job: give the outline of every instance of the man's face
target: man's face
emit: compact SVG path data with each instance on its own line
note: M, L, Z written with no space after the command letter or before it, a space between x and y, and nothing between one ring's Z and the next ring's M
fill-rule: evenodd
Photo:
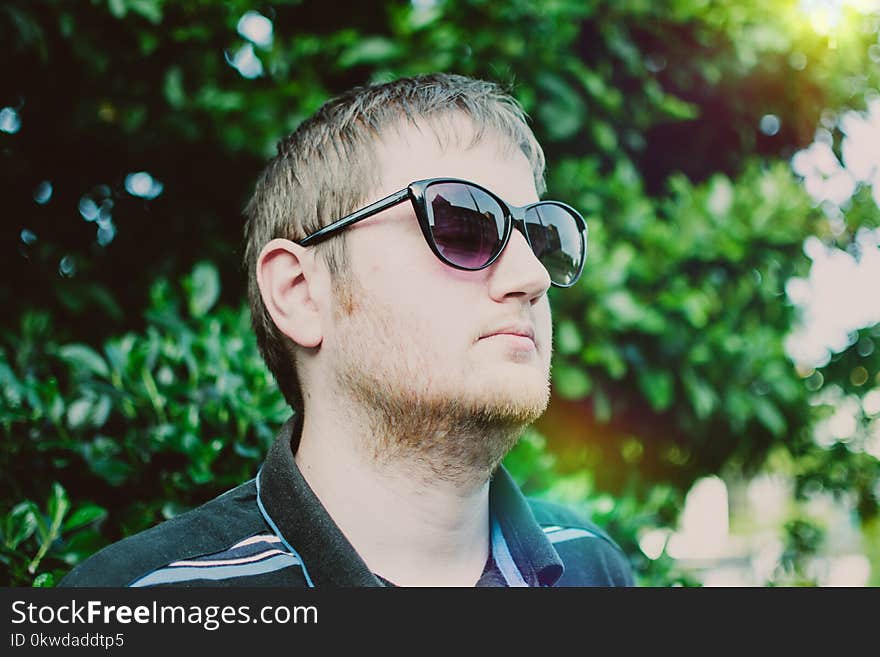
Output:
M353 285L346 291L338 291L334 320L325 333L322 347L335 374L338 386L381 420L377 425L396 435L393 448L435 449L434 440L458 459L480 466L494 465L512 444L508 436L497 446L451 445L444 434L490 432L494 427L520 429L541 416L548 402L552 331L550 309L546 293L550 284L547 272L532 253L523 235L515 229L502 255L489 267L480 271L459 271L439 261L426 244L410 203L404 203L346 229ZM371 202L405 187L414 180L438 177L455 177L478 183L515 206L538 201L530 163L519 150L510 149L490 133L471 149L451 143L442 149L428 126L420 131L408 124L400 133L389 133L379 146L381 184L368 196ZM464 119L457 122L464 145L470 142L470 124ZM531 331L533 339L512 334Z

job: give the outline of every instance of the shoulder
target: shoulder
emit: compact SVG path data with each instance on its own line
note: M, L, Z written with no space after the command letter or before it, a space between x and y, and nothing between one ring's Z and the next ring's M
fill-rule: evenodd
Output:
M629 559L615 541L600 527L572 508L545 500L529 498L528 503L538 523L563 560L565 571L557 586L634 586L634 579Z
M264 521L257 507L255 482L251 480L188 512L104 548L77 566L60 581L59 586L76 587L116 587L148 585L190 585L195 580L201 585L205 582L215 581L220 569L209 571L204 566L220 563L213 557L226 556L236 548L240 550L247 546L251 553L259 549L276 548L278 540Z

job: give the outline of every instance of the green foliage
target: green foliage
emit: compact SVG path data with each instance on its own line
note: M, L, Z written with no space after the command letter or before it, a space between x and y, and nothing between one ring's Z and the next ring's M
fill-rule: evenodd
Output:
M210 263L199 263L180 286L161 279L152 287L147 330L112 338L96 349L84 344L56 344L46 315L25 315L20 333L4 335L0 372L4 383L0 418L5 436L0 454L3 472L12 473L28 463L28 476L3 479L3 501L38 498L47 490L53 491L44 513L28 500L7 511L4 537L12 584L22 584L47 554L71 566L103 544L173 516L253 476L267 448L289 411L258 353L245 307L235 310L213 306L219 294L217 270ZM100 499L106 508L83 502L73 513L66 489L78 498ZM101 535L70 532L103 520Z
M90 503L82 504L71 514L71 503L65 489L56 482L52 486L50 495L44 510L35 503L29 500L20 503L4 515L0 529L0 540L2 544L0 559L10 575L5 585L21 586L30 585L37 587L52 586L69 568L91 554L103 544L97 530L107 514L106 509Z
M784 546L780 563L768 584L774 586L786 585L809 586L816 586L816 577L809 572L809 558L817 553L825 537L825 531L819 524L806 518L795 518L784 525Z
M687 482L734 458L757 464L772 444L804 429L809 418L802 412L809 394L784 349L784 338L793 321L793 310L784 300L784 281L805 272L801 245L818 213L782 163L769 167L752 164L734 182L720 174L697 186L680 176L671 178L669 196L655 204L638 195L628 195L613 180L604 197L596 200L599 215L609 219L592 224L590 263L578 295L556 295L556 314L581 319L577 342L564 333L554 372L567 398L595 399L600 390L608 401L603 409L593 410L601 429L615 445L614 454L605 454L607 476L601 486L620 489L627 469L622 446L635 434L644 448L637 458L663 481ZM585 372L585 379L577 379L570 372ZM653 477L644 481L646 487L657 483ZM607 458L619 462L608 469Z

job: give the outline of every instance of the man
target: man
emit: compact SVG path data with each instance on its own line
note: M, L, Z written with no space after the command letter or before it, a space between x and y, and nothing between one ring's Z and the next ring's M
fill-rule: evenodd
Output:
M520 586L632 585L627 558L603 532L565 508L525 499L499 463L527 426L541 415L548 404L552 330L547 292L552 283L567 288L580 276L586 252L586 226L577 211L559 202L538 203L543 187L544 157L516 102L493 83L437 73L354 90L329 102L279 145L278 155L266 168L248 206L246 261L253 321L261 351L296 415L283 428L255 479L192 511L103 550L67 575L63 585Z

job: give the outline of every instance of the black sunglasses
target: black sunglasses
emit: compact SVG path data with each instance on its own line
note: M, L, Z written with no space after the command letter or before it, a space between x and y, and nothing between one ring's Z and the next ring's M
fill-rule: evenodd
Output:
M511 206L492 192L472 182L451 178L435 178L413 182L408 187L356 211L320 229L300 241L301 246L314 245L353 224L406 201L411 201L424 236L433 253L443 262L457 269L475 271L488 267L499 257L509 240L514 226L524 235L534 254L549 273L552 284L558 287L569 287L575 284L582 272L587 252L587 226L585 220L574 208L558 201L543 201L522 207Z

